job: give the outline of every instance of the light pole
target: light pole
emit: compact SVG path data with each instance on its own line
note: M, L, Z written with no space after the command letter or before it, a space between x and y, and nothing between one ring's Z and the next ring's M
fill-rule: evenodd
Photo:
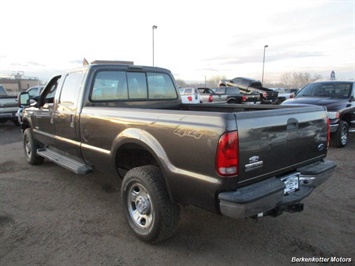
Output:
M269 45L264 45L264 48L263 61L262 76L262 85L263 83L264 76L264 72L265 58L265 51L268 46Z
M153 64L152 64L154 67L154 30L158 28L156 27L158 26L154 25L152 27L152 46L153 54L152 52L153 60Z

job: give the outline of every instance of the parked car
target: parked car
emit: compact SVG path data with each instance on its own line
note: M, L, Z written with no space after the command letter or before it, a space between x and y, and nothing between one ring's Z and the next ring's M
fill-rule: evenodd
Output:
M222 80L219 82L219 86L228 86L237 87L244 93L248 94L252 94L256 92L260 94L260 97L261 103L268 104L277 104L278 102L278 92L272 90L268 88L263 87L261 83L261 81L253 79L241 77L237 77L231 80Z
M182 103L201 103L200 95L197 89L192 87L185 87L183 88L179 88L179 90L181 97Z
M18 107L17 98L16 96L12 96L8 94L7 90L1 84L0 87L0 123L4 123L8 121L12 121L15 125L18 125L17 112Z
M296 95L294 99L289 99L282 103L284 105L301 105L301 104L326 106L330 120L330 124L332 139L336 147L345 147L348 141L348 132L355 132L355 81L323 81L321 82L315 82L307 85Z

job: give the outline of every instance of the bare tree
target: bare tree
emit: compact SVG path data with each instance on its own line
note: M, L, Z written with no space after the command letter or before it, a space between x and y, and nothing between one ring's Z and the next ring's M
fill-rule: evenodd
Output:
M209 87L218 87L219 81L221 80L225 80L226 78L226 76L222 75L217 76L219 75L215 76L214 76L208 79L206 84L208 88Z
M186 86L186 82L180 79L176 79L176 81L179 87L185 87Z
M322 78L322 76L318 74L314 74L313 77L310 73L304 72L306 73L299 72L301 73L297 73L293 72L295 73L285 73L280 76L280 80L283 85L287 88L301 88L308 84L309 83L313 82Z

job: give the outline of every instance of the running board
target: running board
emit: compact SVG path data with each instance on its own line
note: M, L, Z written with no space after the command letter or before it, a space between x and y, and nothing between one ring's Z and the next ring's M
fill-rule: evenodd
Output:
M92 170L89 166L85 164L72 159L61 154L45 148L41 149L38 149L37 152L38 155L48 159L53 162L77 174L87 174L91 172Z

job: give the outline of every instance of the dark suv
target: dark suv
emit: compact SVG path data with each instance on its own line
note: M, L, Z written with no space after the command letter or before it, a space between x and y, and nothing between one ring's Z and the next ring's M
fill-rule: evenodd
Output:
M283 102L282 105L298 104L299 105L308 105L310 104L323 106L327 108L329 119L330 117L330 123L333 142L336 147L343 147L347 144L349 132L355 132L355 81L323 81L321 82L317 82L311 83L306 86L298 93L294 99L290 99Z

